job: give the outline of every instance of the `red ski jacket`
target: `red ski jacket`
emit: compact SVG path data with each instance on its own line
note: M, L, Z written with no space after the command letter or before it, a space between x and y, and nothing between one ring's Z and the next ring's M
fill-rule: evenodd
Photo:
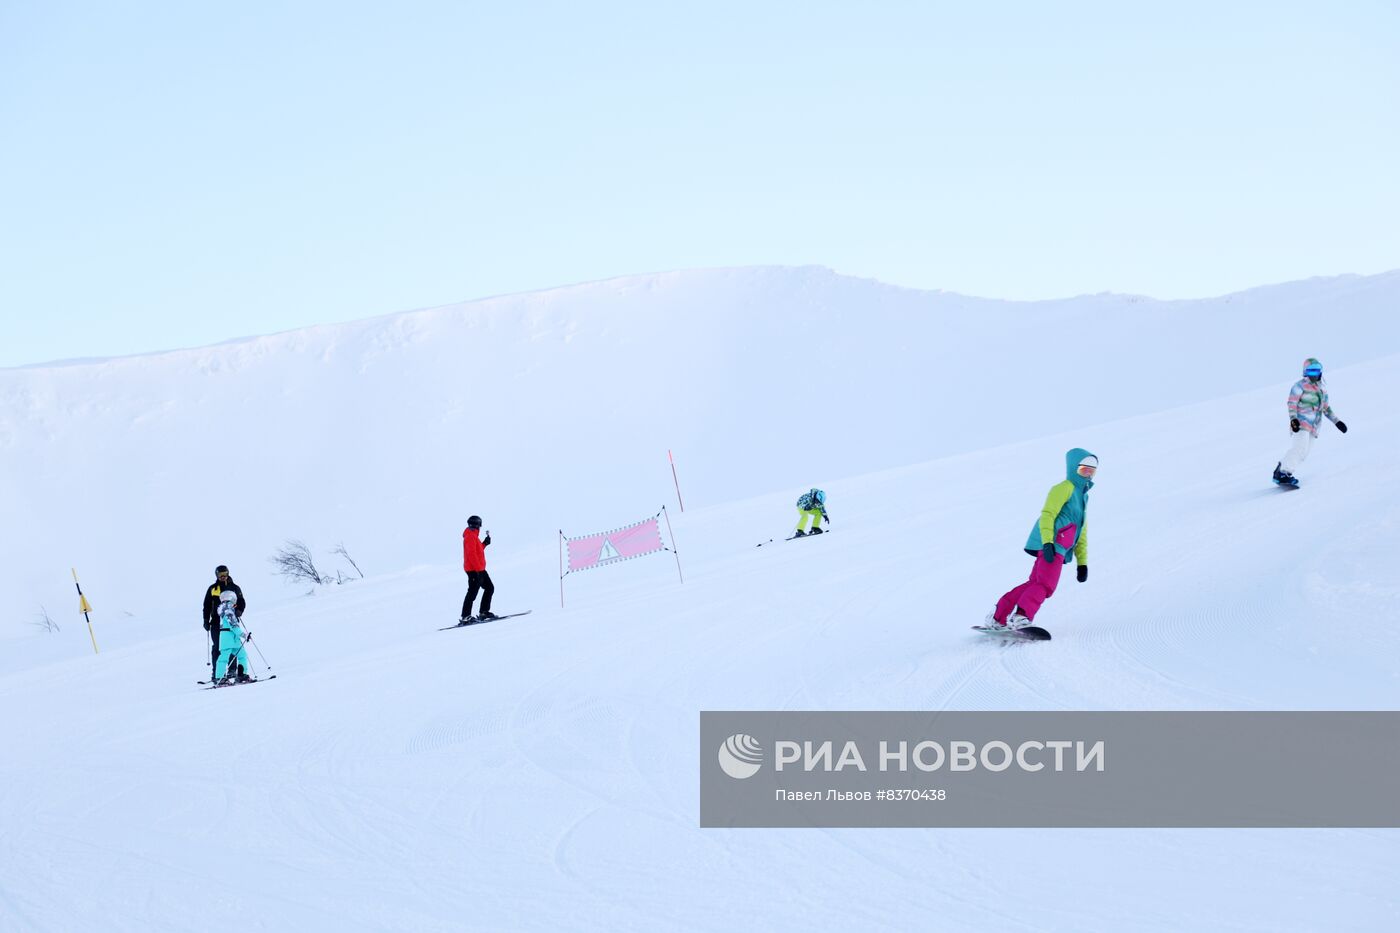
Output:
M480 529L472 528L466 528L463 533L464 570L469 572L486 570L486 561L484 551L485 546L480 539Z

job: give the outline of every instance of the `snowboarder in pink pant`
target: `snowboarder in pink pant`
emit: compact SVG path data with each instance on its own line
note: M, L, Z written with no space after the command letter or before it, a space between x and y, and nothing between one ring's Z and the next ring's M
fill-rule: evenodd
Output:
M1051 487L1038 521L1032 529L1024 550L1035 558L1029 579L1004 594L986 620L987 628L1022 628L1031 624L1044 601L1054 594L1064 565L1073 557L1077 562L1077 580L1082 583L1087 581L1087 537L1085 533L1088 491L1092 488L1098 465L1098 458L1086 449L1074 448L1066 453L1066 480Z

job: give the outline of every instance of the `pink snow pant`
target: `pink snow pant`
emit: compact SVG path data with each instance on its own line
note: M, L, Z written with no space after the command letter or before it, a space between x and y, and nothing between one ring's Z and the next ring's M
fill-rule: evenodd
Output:
M1034 565L1028 581L1012 589L1001 597L996 606L994 617L998 622L1005 622L1012 609L1018 607L1026 619L1033 620L1044 601L1054 594L1064 565L1061 557L1057 556L1053 562L1048 563L1038 554L1033 560Z

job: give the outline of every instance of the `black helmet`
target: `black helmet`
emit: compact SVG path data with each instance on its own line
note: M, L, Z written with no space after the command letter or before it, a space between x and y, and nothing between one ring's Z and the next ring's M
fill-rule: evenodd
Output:
M482 527L482 520L478 515L473 515L468 518L467 523L468 528L479 529Z
M229 573L229 568L225 565L220 565L216 566L215 571L216 575Z

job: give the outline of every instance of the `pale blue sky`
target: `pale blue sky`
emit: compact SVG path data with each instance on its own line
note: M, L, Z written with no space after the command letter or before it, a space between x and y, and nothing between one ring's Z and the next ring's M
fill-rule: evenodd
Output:
M706 2L702 3L172 2L0 2L0 365L160 349L634 273L722 265L818 264L895 283L996 297L1039 298L1109 290L1173 297L1202 296L1307 276L1400 268L1400 3Z

